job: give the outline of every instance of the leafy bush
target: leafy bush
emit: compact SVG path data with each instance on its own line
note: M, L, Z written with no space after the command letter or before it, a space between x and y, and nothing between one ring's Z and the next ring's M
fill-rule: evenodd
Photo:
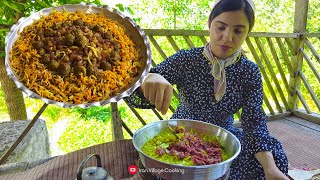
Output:
M67 128L60 138L59 137L58 144L60 149L67 153L88 147L98 144L104 143L107 142L112 141L112 132L111 128L110 121L106 123L102 121L96 120L95 120L74 119L72 120L68 122L68 126Z
M81 118L85 120L91 120L95 119L99 121L106 122L110 119L111 116L110 111L110 106L106 107L90 107L86 109L80 108L74 108L67 110L71 113L75 113L80 115L80 119Z
M112 141L112 135L110 106L105 107L90 107L85 109L81 108L72 108L67 110L74 115L74 118L68 122L68 126L65 131L59 139L58 142L60 149L67 153L81 149L98 144L107 142ZM120 106L119 109L121 116L130 117L127 113L125 108Z

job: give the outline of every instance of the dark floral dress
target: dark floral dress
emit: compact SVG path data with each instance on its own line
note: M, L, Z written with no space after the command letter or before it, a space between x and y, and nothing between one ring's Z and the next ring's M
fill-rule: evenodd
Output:
M280 142L271 136L267 128L266 117L262 109L263 95L262 80L258 66L254 62L247 60L243 55L238 62L226 68L227 89L225 94L221 101L217 102L214 97L213 86L214 79L211 73L211 66L202 53L203 47L181 50L158 65L150 70L150 72L162 74L171 84L176 84L179 94L180 103L171 119L190 119L199 120L217 125L228 130L238 137L241 143L242 147L240 155L235 159L231 166L231 178L245 180L264 179L264 175L262 167L255 157L255 153L262 151L269 151L273 154L276 164L281 171L286 174L288 173L288 163L287 158ZM124 99L132 106L138 108L155 108L143 96L138 90L129 97ZM234 118L234 114L242 107L241 122L241 130L233 126Z

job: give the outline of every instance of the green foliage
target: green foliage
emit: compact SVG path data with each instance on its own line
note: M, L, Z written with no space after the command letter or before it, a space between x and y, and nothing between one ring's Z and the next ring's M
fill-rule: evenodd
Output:
M79 119L72 119L68 124L67 128L58 141L59 146L63 151L67 153L81 149L98 144L99 144L107 142L112 141L112 134L110 122L108 123L103 122L98 120L91 120L87 121Z
M182 0L178 1L174 0L141 0L134 3L130 6L135 10L135 18L141 19L140 23L141 27L145 28L156 29L192 29L201 30L207 27L206 24L208 14L210 11L208 1L202 0Z
M43 115L45 120L46 120L46 124L48 129L52 128L52 127L55 123L59 121L62 116L68 114L65 109L62 108L58 106L54 105L49 105L45 110L42 115Z
M6 102L3 90L1 88L0 91L0 105L1 103L0 108L0 123L5 120L9 120L10 118L8 114L8 110L6 105L5 107Z
M111 106L106 106L108 107L90 107L85 109L81 108L73 108L69 109L70 114L71 113L75 113L80 115L80 118L82 118L85 120L92 120L94 119L99 121L106 122L111 118L110 107ZM123 109L120 109L120 111L122 110L123 112Z
M74 151L80 149L94 145L99 144L113 140L112 139L111 120L110 107L109 105L106 107L90 107L86 109L78 108L72 108L68 111L73 114L74 118L68 123L68 127L60 138L58 142L59 146L63 151L68 152ZM132 116L128 114L128 109L123 106L119 106L119 111L122 117L132 118Z

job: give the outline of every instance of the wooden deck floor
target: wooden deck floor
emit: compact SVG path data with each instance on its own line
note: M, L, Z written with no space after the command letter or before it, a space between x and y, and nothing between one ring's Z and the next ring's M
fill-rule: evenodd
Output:
M282 144L287 155L289 163L289 167L294 168L308 167L311 168L320 169L320 125L304 120L294 116L289 116L276 119L268 122L268 127L271 135L279 140Z

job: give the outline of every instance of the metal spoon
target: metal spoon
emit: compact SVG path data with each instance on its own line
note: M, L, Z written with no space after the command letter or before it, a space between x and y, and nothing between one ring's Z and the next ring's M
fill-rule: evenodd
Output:
M168 122L168 127L169 129L176 138L176 139L180 140L180 137L176 134L174 129L173 129L169 123Z

